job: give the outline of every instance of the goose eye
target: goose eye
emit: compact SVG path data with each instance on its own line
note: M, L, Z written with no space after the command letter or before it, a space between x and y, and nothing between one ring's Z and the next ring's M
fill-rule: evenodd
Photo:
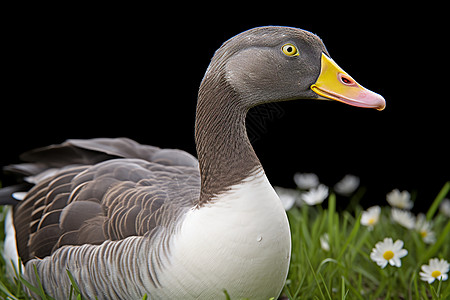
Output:
M292 44L289 43L284 45L283 44L282 49L283 53L288 56L295 56L299 55L297 48Z

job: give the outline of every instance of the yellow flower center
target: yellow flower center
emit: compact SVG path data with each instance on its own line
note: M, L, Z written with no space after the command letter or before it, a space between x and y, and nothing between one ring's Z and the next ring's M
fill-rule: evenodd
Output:
M420 230L420 236L421 234L422 238L425 238L428 234L426 230L422 230L421 232Z
M436 270L432 272L431 275L432 277L436 278L440 276L441 275L443 274L438 270Z
M393 258L394 257L394 253L392 251L388 250L389 251L385 251L383 255L383 258L387 260L389 260Z
M375 222L375 218L370 218L368 221L368 223L369 225L373 225Z

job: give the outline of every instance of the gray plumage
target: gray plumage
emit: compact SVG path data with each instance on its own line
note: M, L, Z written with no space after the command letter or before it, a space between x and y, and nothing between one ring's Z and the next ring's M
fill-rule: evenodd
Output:
M53 145L26 153L22 158L32 161L38 160L41 167L40 171L52 167L52 174L40 179L14 211L14 223L18 240L18 252L24 263L36 264L40 274L45 274L49 282L67 281L60 272L68 267L81 282L93 282L91 293L105 299L109 299L131 295L136 291L115 291L115 288L128 289L129 285L111 285L111 279L131 278L126 273L139 269L139 261L134 262L129 259L140 255L134 252L144 250L151 255L146 265L152 266L145 275L146 280L135 278L137 286L150 282L156 287L158 283L157 273L154 268L162 267L156 262L168 252L167 238L174 229L181 215L198 201L200 192L200 178L197 160L191 155L181 150L160 148L141 145L129 139L124 138L110 139L103 138L88 140L69 140L60 145ZM46 285L47 291L58 298L64 298L65 292L60 283ZM46 263L57 250L59 259L50 264ZM27 269L27 277L34 282L34 269ZM80 273L72 266L82 266L86 269ZM89 260L96 261L94 265L85 262ZM86 245L83 247L63 247L66 246ZM91 245L102 245L102 249ZM142 286L141 295L146 293ZM98 277L91 277L98 272ZM128 255L117 255L124 252Z
M29 192L26 197L14 212L17 235L23 237L19 242L19 253L25 263L34 257L41 258L50 255L59 248L66 245L100 244L106 240L117 240L132 236L143 236L161 226L168 226L168 218L161 219L160 215L169 210L175 217L186 207L192 207L198 198L200 186L197 159L182 150L171 150L141 145L129 139L111 139L70 140L60 145L54 145L29 152L21 157L28 160L37 160L48 167L57 167L66 166L60 169L52 169L52 174L41 180ZM95 164L100 158L108 160Z

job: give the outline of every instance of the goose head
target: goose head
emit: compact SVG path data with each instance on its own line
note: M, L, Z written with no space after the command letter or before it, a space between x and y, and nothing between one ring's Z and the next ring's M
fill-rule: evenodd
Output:
M216 51L206 72L199 89L196 114L195 136L201 176L201 203L207 202L249 176L256 170L263 168L253 149L246 133L245 118L249 109L260 104L281 101L301 99L322 99L339 101L350 105L381 110L386 106L383 97L362 87L332 60L320 38L310 32L295 28L270 26L251 29L235 36L228 40Z
M309 99L334 100L358 107L373 108L380 110L385 108L385 101L383 97L361 86L335 63L328 53L321 39L317 36L307 31L295 28L287 27L270 26L251 29L232 38L226 42L217 50L205 75L203 81L220 74L238 95L241 104L247 109L262 103L300 99Z

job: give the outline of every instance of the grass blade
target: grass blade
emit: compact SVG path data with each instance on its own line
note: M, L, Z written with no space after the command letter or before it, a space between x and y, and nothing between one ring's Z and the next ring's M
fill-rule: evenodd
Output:
M333 300L330 293L324 278L321 273L318 273L319 276L322 282L327 295L329 300Z
M43 300L48 300L52 299L48 296L46 294L43 287L40 279L39 276L36 265L33 265L34 273L36 277L36 281L37 281L40 294L39 292L39 294Z
M341 259L347 249L349 245L354 239L359 231L360 225L361 214L360 214L357 219L352 230L340 252L337 258L338 262Z
M0 281L0 291L2 291L5 295L6 293L6 296L14 300L19 300L19 298L15 297L4 284L4 283Z
M66 271L68 275L69 279L71 283L71 285L77 294L77 295L81 295L81 292L74 278L69 270L70 269L66 269Z
M433 217L440 204L444 198L448 193L450 190L450 181L448 182L446 182L446 183L438 194L437 196L430 207L426 215L427 220L431 220Z
M22 277L19 277L20 282L25 286L28 290L37 295L40 295L41 293L41 291L36 287L30 283L21 276ZM44 299L46 299L45 297Z
M320 285L320 283L317 277L317 275L312 265L310 258L309 258L305 247L303 247L304 253L305 251L305 256L312 273L318 289L322 297L322 299L325 299L325 295L323 293L322 289Z
M336 197L334 193L333 193L329 196L328 203L328 233L330 237L332 236L334 227L335 225L333 221L335 212L336 210Z

